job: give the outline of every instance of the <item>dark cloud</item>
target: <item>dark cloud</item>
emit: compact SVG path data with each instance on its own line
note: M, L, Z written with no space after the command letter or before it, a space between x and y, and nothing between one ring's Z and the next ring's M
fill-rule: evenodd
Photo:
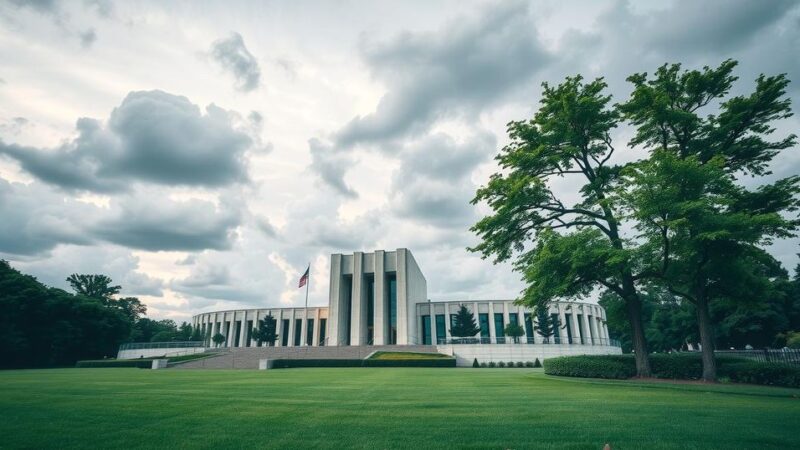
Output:
M338 152L331 146L323 143L317 139L313 138L309 142L309 147L312 158L310 169L318 175L322 182L334 189L334 191L347 198L355 199L359 195L349 186L345 183L344 176L348 169L354 162L352 158L342 152Z
M215 41L212 45L210 53L212 58L224 69L232 74L236 80L236 88L244 92L248 92L257 89L260 84L260 78L261 74L258 62L254 56L248 51L240 34L234 32L229 37Z
M93 43L97 40L97 36L94 29L87 29L86 31L79 33L79 36L82 47L87 48L91 47Z
M471 21L460 19L433 33L404 33L386 42L364 42L362 50L365 60L375 76L387 85L387 92L381 99L374 113L352 119L345 127L336 133L337 147L347 147L360 143L373 143L401 137L416 131L424 131L437 119L455 113L476 116L486 107L529 80L533 74L548 64L551 58L540 45L535 26L529 13L527 4L522 2L505 2L482 11L479 19Z
M229 249L235 228L239 225L240 217L238 211L219 209L211 202L198 200L191 200L179 202L167 200L154 201L159 197L149 196L145 198L129 198L122 201L117 205L112 204L113 212L109 217L102 219L90 228L90 233L106 241L127 247L153 251L163 251L167 250L188 251L208 249Z
M40 184L33 183L29 185L18 183L10 183L0 177L0 252L17 255L34 255L50 251L59 244L66 243L87 245L93 242L92 238L83 232L82 217L92 217L95 207L60 195Z
M4 133L8 133L10 135L18 135L25 126L29 124L29 122L26 118L22 117L14 117L11 119L0 123L0 132Z
M468 204L474 195L476 186L470 179L470 175L479 164L488 160L490 155L496 153L496 138L490 133L484 132L458 143L449 136L441 133L427 136L419 141L409 144L400 154L401 165L393 176L390 200L392 213L400 217L414 220L433 226L467 228L475 218L474 206Z
M57 0L10 0L11 3L19 7L26 7L34 10L40 13L46 14L50 14L55 15L60 14Z
M43 181L63 188L104 192L127 191L136 180L166 185L222 186L247 180L246 163L244 152L253 143L248 135L232 126L230 113L212 104L208 106L205 115L185 97L177 96L160 91L131 92L111 114L105 126L99 121L87 118L79 119L76 126L78 136L54 149L48 150L0 142L0 153L17 160L25 170Z

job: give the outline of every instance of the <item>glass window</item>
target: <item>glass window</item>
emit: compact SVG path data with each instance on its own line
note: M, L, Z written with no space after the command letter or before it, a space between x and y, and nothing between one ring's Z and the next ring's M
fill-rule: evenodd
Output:
M504 320L503 313L494 313L495 329L497 339L498 338L505 338L504 329Z
M422 325L422 339L424 345L431 345L431 330L430 315L421 315Z
M302 328L302 319L295 319L294 340L294 345L296 346L300 346L301 344Z
M320 347L325 345L327 319L323 318L318 322L320 322L319 327L320 325L319 336L319 343Z
M284 346L288 346L289 338L289 334L290 320L288 319L283 319L282 322L282 336L281 345Z
M584 328L583 316L582 314L578 314L576 315L578 323L577 329L578 327L578 334L581 343L584 343L584 335L583 326Z
M397 290L396 275L392 274L387 277L388 284L389 322L390 329L389 344L397 344Z
M526 336L529 344L534 342L534 333L532 317L530 313L524 313L524 316Z
M307 323L306 344L309 345L313 345L314 325L314 319L307 319Z
M367 344L371 346L374 342L374 313L375 307L374 284L374 275L370 275L366 277L367 312Z
M480 313L479 316L480 334L482 338L490 338L490 333L489 314L487 313Z
M509 314L510 324L516 325L520 324L518 322L518 314L516 313L511 313Z
M436 333L437 343L443 342L446 338L445 321L445 314L435 315L436 325Z
M572 325L572 315L570 314L565 314L566 327L567 337L567 343L573 343L572 338L573 334Z

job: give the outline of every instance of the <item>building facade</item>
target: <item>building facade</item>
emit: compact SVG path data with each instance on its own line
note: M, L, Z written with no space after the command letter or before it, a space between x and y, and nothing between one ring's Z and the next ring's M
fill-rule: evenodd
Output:
M204 333L206 346L213 347L212 336L219 333L225 337L224 347L252 347L258 345L253 338L253 332L264 317L271 315L276 319L277 339L274 345L285 347L316 346L423 345L485 345L550 344L604 348L618 348L609 338L604 309L598 305L584 302L560 301L551 303L549 314L557 325L552 336L546 338L537 333L537 318L531 309L514 304L514 300L472 300L433 302L427 299L427 282L411 252L403 248L392 251L359 252L331 255L328 307L290 308L266 308L210 312L194 315L192 324ZM452 320L462 304L472 312L481 330L469 339L451 336ZM506 337L504 331L508 324L517 324L525 331L521 337Z

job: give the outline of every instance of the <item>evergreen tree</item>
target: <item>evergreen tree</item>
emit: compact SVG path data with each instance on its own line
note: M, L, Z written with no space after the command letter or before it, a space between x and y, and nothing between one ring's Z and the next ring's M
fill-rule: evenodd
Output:
M480 328L477 324L474 315L465 305L461 305L451 325L451 335L457 337L472 337L480 332Z
M275 341L277 340L277 320L270 314L259 321L259 327L253 332L253 337L257 342L259 347L263 341L269 346L273 346Z
M218 347L223 343L224 343L226 339L225 336L220 333L216 333L212 338L212 340L214 343L216 347Z
M555 333L555 328L557 325L553 323L553 319L549 312L547 308L541 307L536 310L537 323L535 329L538 334L544 338L545 342L548 342L550 337L552 337Z

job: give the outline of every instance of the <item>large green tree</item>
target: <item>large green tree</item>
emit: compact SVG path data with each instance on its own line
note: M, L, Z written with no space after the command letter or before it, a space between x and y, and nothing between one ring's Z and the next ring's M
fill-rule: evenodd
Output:
M77 294L98 299L105 302L110 302L113 297L120 292L122 286L116 285L112 285L112 279L106 275L98 274L72 274L66 280Z
M649 158L627 168L621 204L629 207L649 255L642 259L649 266L642 271L648 279L655 279L672 293L694 305L703 357L703 378L708 381L716 380L716 365L714 357L714 331L710 305L716 300L742 298L742 291L756 294L768 288L769 279L762 271L766 257L762 248L774 239L791 236L798 224L796 217L800 177L794 176L767 183L763 178L759 187L748 190L737 181L743 175L761 176L769 173L769 164L779 152L796 144L794 135L771 141L775 121L789 117L791 113L785 91L788 81L783 75L758 77L752 94L727 98L736 78L732 74L736 62L726 61L716 68L684 71L677 64L661 66L651 79L645 73L629 77L634 86L632 97L619 109L637 129L631 144L649 150Z
M277 321L275 317L269 314L259 321L259 324L253 334L253 338L257 341L259 347L262 343L267 343L268 346L273 346L278 337L277 332Z
M487 185L478 189L472 204L486 203L492 212L471 228L482 241L471 249L498 262L509 260L516 256L513 267L521 273L527 285L519 301L527 306L542 307L556 298L572 298L587 295L599 287L615 293L623 300L630 326L638 376L646 377L651 373L642 319L642 304L637 287L640 267L637 247L625 238L620 228L624 216L613 195L620 171L611 161L615 151L610 132L619 124L620 118L605 92L606 84L601 78L587 83L580 76L569 77L555 88L545 83L539 108L532 119L511 122L508 127L510 142L496 158L503 171L492 175ZM574 187L574 196L556 194L555 183Z

